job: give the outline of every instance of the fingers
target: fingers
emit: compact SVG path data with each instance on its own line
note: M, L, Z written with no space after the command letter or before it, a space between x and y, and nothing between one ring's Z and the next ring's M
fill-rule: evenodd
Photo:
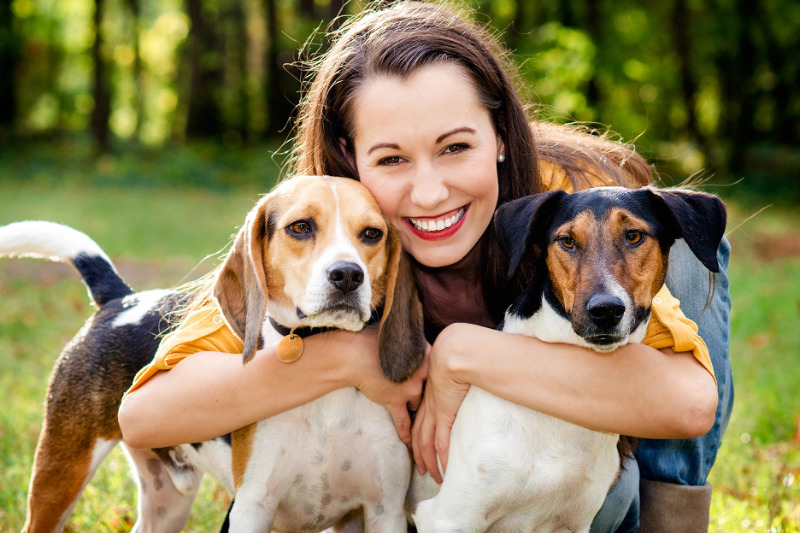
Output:
M421 366L409 380L409 385L411 388L412 399L408 401L408 406L411 411L418 411L422 402L422 398L425 381L427 378L428 362L426 357Z
M411 446L412 442L411 427L411 420L407 409L405 405L400 406L396 406L390 409L389 410L396 428L400 440L407 446Z
M442 478L439 472L436 452L434 446L435 418L427 402L423 402L421 407L417 414L412 430L412 449L415 463L420 474L430 473L437 483L441 483Z
M427 431L423 432L421 451L422 460L426 470L434 479L437 483L441 484L442 480L442 476L439 469L436 450L434 444L434 438L435 428L433 424L427 424ZM429 419L434 417L428 417Z
M425 410L424 408L417 411L412 428L412 450L415 464L420 475L424 475L427 471L422 457L421 448L421 442L420 438L421 434L420 428L423 423L425 416Z
M412 448L414 453L414 457L417 468L420 474L430 473L437 483L441 483L442 478L439 472L436 450L434 446L435 424L435 416L427 402L423 402L420 410L418 411L413 430Z
M435 430L434 447L439 460L441 464L442 473L446 473L449 450L451 428L449 425L441 421L436 424Z

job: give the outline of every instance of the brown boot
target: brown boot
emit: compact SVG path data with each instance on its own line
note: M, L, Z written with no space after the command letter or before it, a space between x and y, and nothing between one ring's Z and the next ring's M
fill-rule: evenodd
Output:
M642 478L640 482L640 533L704 533L708 532L712 488L709 482L702 486L688 486L649 480Z

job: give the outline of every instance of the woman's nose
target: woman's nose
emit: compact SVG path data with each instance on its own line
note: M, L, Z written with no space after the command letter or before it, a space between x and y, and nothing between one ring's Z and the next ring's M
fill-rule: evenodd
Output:
M445 179L438 173L433 165L425 165L418 168L412 181L412 189L410 195L411 201L416 205L424 209L432 209L436 207L449 196L449 190Z

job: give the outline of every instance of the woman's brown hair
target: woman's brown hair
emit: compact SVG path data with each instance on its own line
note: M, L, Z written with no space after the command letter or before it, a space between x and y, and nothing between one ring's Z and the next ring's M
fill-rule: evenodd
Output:
M537 156L563 166L575 189L583 188L600 175L613 182L628 185L650 182L649 168L643 159L623 145L566 129L536 128L538 148L535 144L530 115L520 97L518 72L495 37L481 25L471 23L454 9L441 5L410 1L397 3L385 9L374 7L348 21L334 34L332 46L311 68L313 78L301 103L288 174L330 174L358 179L357 169L352 166L353 108L360 86L367 80L378 75L406 78L421 67L440 62L454 63L463 68L471 79L481 102L489 112L493 125L505 148L505 161L498 164L499 204L544 190L538 171ZM486 260L482 286L485 300L491 315L498 321L509 302L506 295L514 293L530 273L523 271L509 284L506 279L507 260L499 248L493 231L489 227L481 241ZM632 179L626 174L634 167L647 168L645 173Z

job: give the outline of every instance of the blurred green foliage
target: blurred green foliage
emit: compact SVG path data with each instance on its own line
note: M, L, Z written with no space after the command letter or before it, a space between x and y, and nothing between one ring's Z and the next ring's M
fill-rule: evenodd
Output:
M635 142L638 150L657 163L666 182L678 182L700 171L727 185L745 177L738 189L758 191L792 201L800 199L793 177L800 169L800 85L800 4L792 0L753 2L743 0L541 0L534 3L521 0L456 0L474 9L477 20L489 25L514 54L541 117L602 125ZM292 117L306 72L299 61L326 48L325 33L338 11L348 14L362 11L367 2L332 0L102 0L10 0L8 16L0 16L0 91L10 88L12 97L0 100L0 146L91 131L97 89L94 78L100 64L111 88L111 107L106 120L113 135L111 150L131 150L131 145L170 147L196 136L227 147L280 143L291 133ZM92 20L97 6L103 7L99 25ZM211 130L194 122L208 118ZM202 106L203 112L192 115L193 106Z

